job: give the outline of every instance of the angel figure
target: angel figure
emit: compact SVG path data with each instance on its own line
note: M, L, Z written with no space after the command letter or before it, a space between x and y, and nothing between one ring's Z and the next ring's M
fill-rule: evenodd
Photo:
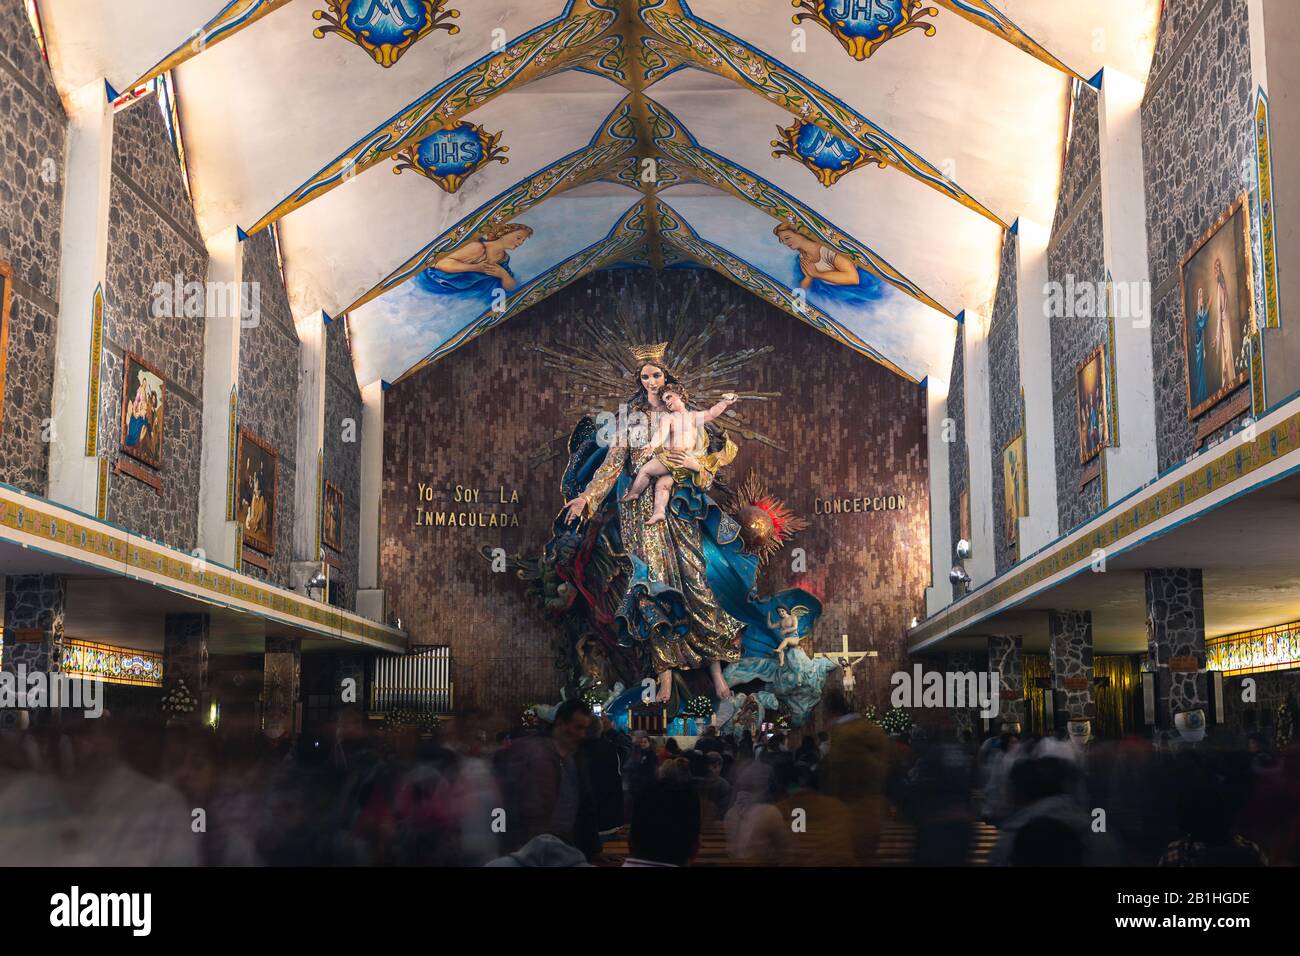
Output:
M769 615L768 624L777 631L782 639L776 650L779 664L783 668L785 664L785 650L789 647L798 647L801 641L808 635L799 633L800 623L803 617L810 613L810 609L805 606L799 605L789 609L782 607L777 607L774 613Z

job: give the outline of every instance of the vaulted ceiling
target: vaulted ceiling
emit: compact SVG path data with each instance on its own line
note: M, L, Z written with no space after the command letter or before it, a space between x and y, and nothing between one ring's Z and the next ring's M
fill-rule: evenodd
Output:
M1107 67L1143 79L1147 70L1161 0L542 0L41 0L55 80L65 93L102 78L122 91L169 70L174 77L196 212L204 234L277 228L294 312L348 315L360 381L398 380L596 268L711 268L862 354L913 378L947 375L959 313L989 308L1005 231L1019 217L1050 223L1059 188L1071 83ZM848 280L803 282L799 248L811 273L849 276ZM772 230L789 223L785 245Z

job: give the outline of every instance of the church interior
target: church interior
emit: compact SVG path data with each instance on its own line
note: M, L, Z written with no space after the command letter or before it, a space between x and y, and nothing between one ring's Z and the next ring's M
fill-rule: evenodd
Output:
M1300 281L1286 258L1300 243L1300 53L1291 0L0 0L0 866L1297 866L1300 858Z

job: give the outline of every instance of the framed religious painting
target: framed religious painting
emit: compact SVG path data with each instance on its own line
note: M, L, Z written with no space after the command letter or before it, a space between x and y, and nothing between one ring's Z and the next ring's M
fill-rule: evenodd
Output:
M1076 368L1077 395L1076 400L1077 411L1076 415L1080 464L1085 464L1100 454L1101 449L1109 443L1108 426L1107 358L1104 346L1098 346Z
M124 381L120 449L135 459L156 469L162 469L162 461L166 404L166 384L161 372L138 355L128 351L124 353Z
M245 545L268 555L274 555L276 505L276 493L278 481L278 453L265 441L242 426L239 431L236 486L236 519L241 528Z
M1025 463L1025 439L1022 431L1003 447L1004 521L1006 543L1013 544L1017 543L1018 519L1028 514L1028 505Z
M0 260L0 429L3 429L4 404L10 316L12 292L12 269L7 262Z
M335 551L342 551L341 530L343 515L343 493L341 489L329 481L325 481L324 488L322 519L322 538L325 545Z
M1184 257L1180 265L1184 345L1189 419L1196 419L1249 379L1250 338L1255 327L1254 283L1252 274L1249 205L1244 192Z

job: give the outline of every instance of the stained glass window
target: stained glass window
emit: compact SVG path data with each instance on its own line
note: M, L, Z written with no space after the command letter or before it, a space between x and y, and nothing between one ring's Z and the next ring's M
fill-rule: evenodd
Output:
M162 686L163 659L160 654L130 648L73 639L64 639L60 670L66 675L98 678L110 683L146 686Z
M1207 641L1207 670L1222 672L1225 676L1288 669L1300 667L1300 621L1287 624L1233 634Z

